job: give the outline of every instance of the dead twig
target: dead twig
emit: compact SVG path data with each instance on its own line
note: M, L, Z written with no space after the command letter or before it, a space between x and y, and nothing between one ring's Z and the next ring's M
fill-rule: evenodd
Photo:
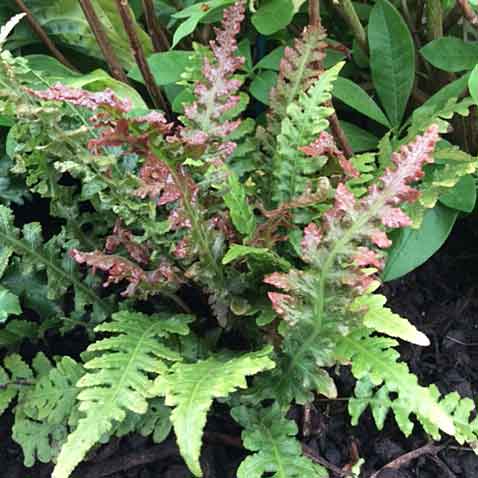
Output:
M313 461L328 469L336 475L341 478L350 477L354 477L354 474L348 471L344 471L337 466L329 462L325 459L317 455L312 448L302 443L302 450L304 455Z
M169 106L159 88L156 84L153 76L148 64L133 21L127 0L115 0L132 49L137 63L145 83L146 87L155 107L163 109L167 117L170 117Z
M155 51L157 52L166 51L170 49L170 43L167 35L162 26L159 22L156 16L154 8L153 0L143 0L143 7L145 18L149 33L151 37Z
M15 2L22 12L26 13L26 18L30 26L35 33L47 47L54 56L62 63L69 68L75 71L78 71L78 69L70 63L67 59L48 36L46 32L40 24L36 20L33 15L31 11L22 0L15 0Z
M110 43L99 18L98 17L90 0L79 0L82 9L90 27L94 35L106 61L109 70L112 76L118 80L128 84L127 77Z
M136 451L122 456L116 456L103 462L93 466L85 467L86 471L77 473L76 476L84 478L101 478L109 476L119 472L123 472L139 466L143 466L155 462L173 457L178 456L178 450L176 445L172 441L140 451Z
M440 451L444 449L446 445L435 445L432 443L428 444L404 454L393 460L381 468L370 476L370 478L378 478L381 473L387 469L391 469L396 470L407 464L412 461L424 455L437 455Z

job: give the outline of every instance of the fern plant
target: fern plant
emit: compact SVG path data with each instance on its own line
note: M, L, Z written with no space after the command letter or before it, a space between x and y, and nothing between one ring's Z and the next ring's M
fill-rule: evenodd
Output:
M328 130L333 86L343 64L322 70L325 33L320 26L308 27L292 48L286 49L266 124L257 127L251 119L242 122L242 58L237 55L237 38L245 13L244 1L228 7L204 60L193 90L194 98L177 122L169 122L162 111L136 111L129 100L110 91L92 92L58 84L45 89L33 88L21 76L29 67L27 62L2 51L1 113L13 121L32 120L27 127L19 122L9 132L14 174L26 180L28 189L48 200L51 214L62 221L58 232L45 239L38 222L18 226L8 205L0 206L1 301L5 304L0 341L11 349L0 369L0 411L11 408L16 418L12 436L23 448L27 467L37 460L54 462L53 478L68 478L94 448L114 437L137 431L160 442L173 430L182 457L194 476L201 477L201 444L209 412L217 400L228 406L242 430L243 445L251 453L238 468L237 478L326 476L326 470L303 455L296 424L286 417L291 405L311 403L318 394L333 398L338 394L329 367L349 366L357 381L348 409L354 423L369 406L379 429L390 411L405 434L412 433L412 414L431 436L452 435L461 443L478 439L477 419L472 419L473 402L453 394L442 397L435 386L422 386L395 350L399 339L421 346L430 345L427 336L385 306L385 298L376 292L391 241L388 231L408 227L445 189L476 167L476 161L454 150L457 162L445 162L444 150L451 152L440 137L452 112L464 112L457 105L432 116L433 121L413 121L407 133L383 138L379 151L347 158ZM54 363L39 353L29 366L13 349L23 340L41 340L44 332L60 326L63 331L82 325L91 343L80 356L56 358ZM33 307L18 284L22 279L48 292L34 323L20 314ZM244 151L251 151L250 167L240 168ZM0 34L3 43L17 17ZM31 126L40 134L32 138ZM17 92L8 88L16 82Z

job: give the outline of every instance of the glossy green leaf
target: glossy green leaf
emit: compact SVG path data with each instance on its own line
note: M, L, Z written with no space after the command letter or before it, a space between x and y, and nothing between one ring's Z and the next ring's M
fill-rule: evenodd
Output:
M174 18L185 19L179 26L174 33L172 46L173 48L184 38L193 32L196 28L200 21L217 9L224 7L233 3L233 0L214 0L207 2L200 2L183 9L172 15Z
M449 235L457 217L457 211L438 204L435 208L428 210L425 214L421 227L417 229L405 228L392 235L393 244L390 250L385 269L383 273L383 281L389 281L398 278L413 270L422 264L434 254L443 244Z
M444 37L434 40L421 48L420 52L425 59L431 64L437 68L451 72L457 72L470 69L474 67L478 61L478 43L472 43L466 42L459 38L453 37Z
M273 71L269 70L264 70L257 75L254 79L250 85L249 90L250 94L260 101L265 104L269 104L269 98L270 92L272 88L276 83L277 79L277 73Z
M346 78L338 77L334 84L333 95L335 97L350 107L381 124L386 127L390 127L389 122L382 111L368 94L358 85L352 81Z
M277 71L279 71L280 62L284 54L285 47L280 46L276 48L262 58L254 67L254 69L267 69Z
M291 21L294 15L294 3L290 0L264 0L256 12L252 15L251 20L258 32L264 35L271 35L285 28Z
M156 53L150 56L147 61L150 67L156 83L161 86L175 83L182 78L180 77L190 62L190 58L191 52L176 50L175 51L171 51ZM135 66L128 74L129 77L137 81L144 83L144 81L138 66Z
M474 177L470 175L462 177L454 187L446 194L440 197L440 202L449 208L468 213L472 212L475 206L477 193L476 192L476 185Z
M368 36L370 52L370 66L374 85L392 126L398 127L402 120L413 85L415 78L415 55L413 41L409 29L397 9L387 0L378 0L372 10L368 27Z
M351 123L345 121L341 121L340 124L341 125L354 153L369 151L377 148L378 142L378 138L368 131L361 128Z

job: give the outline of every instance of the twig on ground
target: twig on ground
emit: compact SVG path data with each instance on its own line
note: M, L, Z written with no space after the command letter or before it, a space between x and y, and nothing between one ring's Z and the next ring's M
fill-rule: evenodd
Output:
M55 57L62 63L69 68L75 71L78 71L78 69L70 63L67 59L48 36L46 32L40 24L36 20L33 15L31 11L22 0L15 0L15 2L20 9L26 14L26 18L30 26L35 33L47 47L50 51L54 57Z
M333 472L336 475L341 478L350 477L354 477L353 473L347 471L343 471L342 469L316 454L313 449L306 445L302 443L302 450L304 455L313 461L319 464Z
M162 26L158 21L155 12L154 7L153 0L143 0L143 7L145 18L149 33L151 37L155 51L160 52L169 50L170 44L168 37Z
M378 478L381 473L387 469L391 469L396 470L407 464L412 461L424 455L436 455L447 446L445 445L435 445L432 443L428 443L428 444L409 452L402 455L385 465L377 471L370 476L370 478Z
M170 117L170 113L168 104L156 83L148 64L133 21L127 0L115 0L132 49L137 63L143 77L146 87L155 107L163 109L163 110L168 118Z
M142 466L162 460L164 460L178 455L178 450L176 444L171 441L147 449L142 451L136 451L122 456L118 456L93 466L85 467L86 471L78 473L75 475L82 478L101 478L109 476L119 472L123 472L138 466Z
M112 76L118 80L128 84L127 77L111 45L99 18L98 17L90 0L79 0L82 9L90 27L94 35L106 61L109 70Z

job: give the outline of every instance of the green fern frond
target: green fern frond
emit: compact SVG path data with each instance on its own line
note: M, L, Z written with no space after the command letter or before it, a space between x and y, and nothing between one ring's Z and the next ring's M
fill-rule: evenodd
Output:
M346 337L342 337L338 344L336 354L340 363L352 363L352 372L358 381L356 385L357 399L349 401L349 411L352 417L352 423L356 424L360 415L370 405L378 428L383 427L385 417L390 410L394 413L397 422L401 430L408 436L413 429L413 423L408 416L413 413L423 425L433 424L436 430L434 437L439 438L438 428L451 436L455 435L455 428L452 417L439 402L440 394L435 386L425 387L418 384L417 377L409 371L408 366L404 363L398 362L400 355L393 347L398 344L395 340L383 337L371 336L369 330L358 330ZM380 387L376 392L374 387Z
M231 413L235 420L245 428L242 434L243 443L246 449L255 452L241 463L237 474L237 478L261 478L266 474L272 478L322 478L328 476L326 470L319 465L314 463L302 455L301 445L295 437L298 432L297 425L292 421L285 418L278 405L273 405L271 408L255 410L243 406L234 408Z
M110 306L96 295L93 289L83 282L80 277L75 262L65 253L62 258L59 253L62 249L65 238L61 236L54 237L44 244L40 223L30 223L23 227L23 237L21 237L19 229L14 226L12 211L4 206L0 206L0 245L4 247L15 251L15 254L22 257L22 272L28 275L33 271L45 270L48 278L48 298L53 300L61 298L68 287L72 286L75 292L75 307L77 311L81 312L87 304L92 304L96 315L99 319L110 313Z
M251 236L255 230L256 224L255 216L251 207L247 201L247 196L244 186L239 181L238 177L232 172L228 178L228 191L223 195L225 204L229 210L232 222L237 230L243 235L247 237Z
M438 199L449 191L455 186L462 177L475 173L478 167L478 158L471 155L461 150L458 147L450 146L437 149L434 155L435 164L430 169L422 181L419 189L421 194L418 201L408 206L406 210L413 222L413 227L419 227L421 223L426 210L434 207Z
M158 444L165 440L170 433L172 428L172 424L170 420L171 409L164 404L164 400L160 398L154 398L148 402L148 411L142 415L128 411L126 419L120 424L116 431L116 436L121 437L134 432L138 433L145 437L151 436L153 442Z
M344 63L339 63L321 74L318 80L313 83L308 90L300 93L296 101L288 105L285 115L281 123L280 132L277 137L277 147L273 162L274 186L272 198L279 204L290 200L305 190L307 183L306 174L316 173L326 162L326 157L311 158L297 148L307 146L317 138L320 132L324 131L329 125L327 118L333 113L333 108L324 104L330 100L334 82L338 75Z
M66 443L62 448L52 478L67 478L94 445L99 442L103 435L111 433L115 422L120 423L126 418L128 411L144 415L148 409L148 399L152 398L150 374L156 375L164 373L167 369L167 363L181 360L181 355L167 344L170 335L187 335L189 331L188 323L194 319L186 315L167 316L161 315L147 316L143 314L124 311L113 315L113 320L96 327L95 332L111 334L111 336L94 343L87 350L95 356L84 365L89 372L81 378L77 385L82 389L78 396L80 412L84 415L79 421L77 428L70 434Z
M174 407L171 418L181 454L194 475L200 477L202 473L199 461L202 434L206 421L207 413L214 399L226 397L239 388L247 388L246 377L272 368L276 365L269 357L272 351L271 346L257 352L246 353L239 357L226 360L214 357L191 364L177 363L172 366L170 372L157 378L153 390L154 395L166 395L165 404Z
M354 193L355 197L361 197L366 193L368 188L376 176L377 170L376 163L376 157L375 153L364 153L352 157L350 161L352 165L359 174L358 176L350 179L346 183L348 188Z
M280 132L280 125L290 104L294 103L302 92L307 90L313 81L316 80L321 72L321 64L325 56L325 49L327 45L325 42L325 33L321 26L308 26L303 32L300 38L297 38L292 48L287 48L284 53L284 56L281 62L279 75L276 86L272 91L270 97L270 109L268 115L268 129L274 138Z
M36 386L48 377L55 369L43 353L38 353L34 359L31 368L14 356L6 357L5 366L10 359L15 366L7 365L17 371L14 379L9 386L18 389L18 397L14 412L15 418L12 437L21 446L24 457L24 465L31 468L37 460L47 463L55 459L68 433L68 422L50 420L50 415L54 417L56 409L65 404L61 399L59 404L51 403L49 407L43 402L40 402L45 406L39 409L35 408L35 396L38 392ZM76 408L71 401L61 419L65 418L71 415L70 422L75 415ZM57 392L56 397L61 397L61 391ZM18 375L22 376L21 380Z
M80 390L76 385L84 373L83 367L71 358L66 356L64 357L46 374L37 379L34 387L28 391L24 398L24 402L23 406L28 416L39 421L47 422L53 425L67 424L71 426L75 425L78 417L76 410L76 400Z

